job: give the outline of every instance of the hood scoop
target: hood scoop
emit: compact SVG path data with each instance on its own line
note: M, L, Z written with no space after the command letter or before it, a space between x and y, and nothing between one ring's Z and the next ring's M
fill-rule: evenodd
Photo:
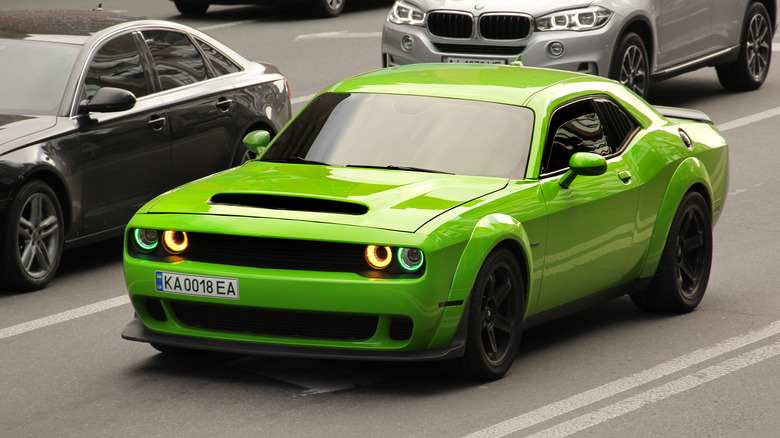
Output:
M208 204L216 204L279 210L324 213L355 215L365 215L368 211L368 207L362 204L327 199L247 193L222 193L213 196L210 200Z

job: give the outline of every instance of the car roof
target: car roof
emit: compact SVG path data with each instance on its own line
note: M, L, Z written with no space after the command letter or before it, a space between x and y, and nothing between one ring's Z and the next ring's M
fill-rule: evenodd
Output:
M118 24L132 21L143 20L144 17L126 14L103 11L62 10L11 10L7 11L0 11L0 38L57 42L64 42L74 44L84 44L90 36L107 28Z
M571 83L589 84L591 89L610 88L617 84L607 79L573 72L527 67L516 65L483 65L471 64L463 65L438 63L440 64L415 64L382 69L358 75L336 83L324 91L340 93L357 93L402 94L475 100L516 105L526 103L531 96L556 84Z

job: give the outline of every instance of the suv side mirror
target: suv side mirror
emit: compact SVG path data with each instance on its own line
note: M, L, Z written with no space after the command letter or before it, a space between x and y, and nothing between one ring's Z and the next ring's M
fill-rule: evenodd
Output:
M569 168L559 180L559 184L564 188L569 188L576 176L581 175L592 176L604 174L607 169L606 159L602 156L591 152L579 152L572 155L569 162Z
M132 92L122 89L110 87L102 87L91 99L83 101L79 104L79 113L100 112L115 112L128 110L134 107L136 102L136 98Z
M248 149L251 152L257 154L257 158L261 157L269 145L271 139L270 132L263 130L257 130L249 133L244 137L243 142L244 147Z

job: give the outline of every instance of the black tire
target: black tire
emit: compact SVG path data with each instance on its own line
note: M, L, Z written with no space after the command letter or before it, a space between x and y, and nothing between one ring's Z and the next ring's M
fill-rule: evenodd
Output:
M180 13L181 15L188 16L197 16L205 14L209 7L209 3L197 3L181 0L175 0L174 3L176 8Z
M22 187L12 201L4 222L0 242L0 252L3 262L0 266L0 275L4 288L14 291L25 292L41 289L49 283L56 273L61 261L64 242L64 224L60 202L51 187L42 181L33 180Z
M638 307L647 310L675 313L688 313L695 309L701 301L706 291L711 268L712 254L712 230L710 209L702 195L696 192L689 192L683 199L673 219L657 271L648 288L631 295L631 299Z
M311 1L310 5L312 14L319 17L327 18L340 16L344 9L346 0L309 0Z
M647 98L650 83L649 68L650 65L646 47L644 40L637 34L633 32L628 32L621 37L615 51L611 65L609 77L616 80L630 89L643 98Z
M496 249L487 257L478 274L471 292L471 297L468 312L468 329L465 352L462 357L449 361L446 365L457 374L469 378L482 381L498 380L509 370L516 354L521 336L525 289L522 274L517 261L512 253L505 249Z
M771 19L765 7L761 3L755 2L750 6L742 31L740 43L740 52L735 62L716 66L718 78L724 88L737 91L748 91L758 89L765 81L768 73L771 60L773 31Z

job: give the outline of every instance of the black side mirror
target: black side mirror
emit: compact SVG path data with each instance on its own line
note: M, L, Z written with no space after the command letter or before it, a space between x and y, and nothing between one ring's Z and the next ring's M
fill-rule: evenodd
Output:
M83 101L79 104L79 113L100 112L115 112L128 110L134 107L136 102L136 98L132 92L122 89L110 87L105 87L98 90L96 94L91 99Z

